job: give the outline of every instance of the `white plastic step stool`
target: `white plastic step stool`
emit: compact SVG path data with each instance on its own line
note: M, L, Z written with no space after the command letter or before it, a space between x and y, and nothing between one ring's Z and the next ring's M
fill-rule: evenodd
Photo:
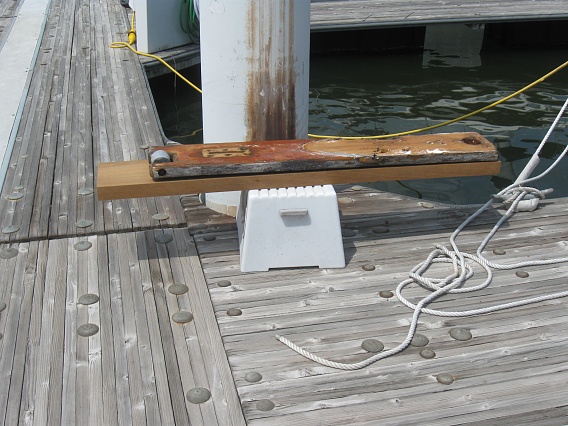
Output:
M345 266L345 262L336 193L332 185L289 188L254 190L243 193L237 216L238 232L240 243L240 263L242 272L267 271L271 268L317 266L321 268L341 268Z

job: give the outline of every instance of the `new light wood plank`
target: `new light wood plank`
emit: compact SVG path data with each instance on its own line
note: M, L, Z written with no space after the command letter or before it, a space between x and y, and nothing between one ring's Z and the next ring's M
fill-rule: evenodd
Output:
M414 179L421 179L462 176L494 175L499 173L500 162L458 163L361 169L264 174L172 180L168 181L154 181L148 172L148 161L134 161L99 164L97 183L97 195L100 200L110 200L126 198L152 197L169 195L256 189L314 185Z

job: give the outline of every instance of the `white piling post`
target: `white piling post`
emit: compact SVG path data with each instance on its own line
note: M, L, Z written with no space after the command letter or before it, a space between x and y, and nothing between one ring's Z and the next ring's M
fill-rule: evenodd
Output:
M291 139L306 139L308 134L310 0L199 0L203 104L203 125L204 143ZM214 210L235 216L240 199L240 192L206 194L206 205Z

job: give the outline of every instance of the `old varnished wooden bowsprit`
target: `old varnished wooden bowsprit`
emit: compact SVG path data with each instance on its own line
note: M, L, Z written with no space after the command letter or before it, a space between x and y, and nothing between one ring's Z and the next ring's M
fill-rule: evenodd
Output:
M478 133L453 133L402 137L396 139L374 140L369 139L355 140L332 139L227 143L194 145L179 145L150 148L148 161L135 161L99 164L97 187L99 199L135 198L193 193L347 183L465 176L494 175L499 173L500 165L496 148ZM157 150L163 150L168 154L162 161L150 162L151 155Z

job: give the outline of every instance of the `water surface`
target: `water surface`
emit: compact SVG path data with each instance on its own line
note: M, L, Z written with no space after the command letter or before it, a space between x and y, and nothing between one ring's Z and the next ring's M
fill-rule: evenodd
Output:
M312 58L310 74L310 133L343 136L365 136L394 133L436 124L460 116L489 104L518 90L568 60L568 49L542 51L505 51L482 53L479 66L455 66L459 61L446 62L442 59L424 64L422 54L357 54L317 57ZM461 122L434 130L429 133L477 131L498 146L502 163L501 175L497 176L402 181L368 184L376 188L430 200L459 204L483 203L494 193L513 182L537 147L568 95L568 67L525 93L490 110ZM202 143L201 104L198 96L180 87L179 80L173 94L167 101L156 100L164 131L169 138L185 143ZM541 155L542 161L536 173L540 172L555 159L568 142L568 118L560 123ZM554 186L552 197L568 196L567 158L548 176L534 185L542 189Z
M479 67L447 67L442 60L437 66L423 65L422 55L368 55L316 58L311 63L310 132L315 134L357 136L394 133L437 124L481 108L518 90L568 60L568 50L538 52L498 52L482 54ZM475 177L378 183L369 184L376 188L426 199L459 204L485 202L491 195L514 181L542 139L568 95L568 67L530 90L490 110L460 122L431 131L431 133L477 131L498 147L502 164L501 175L493 177ZM567 117L552 135L541 155L542 159L537 174L555 159L568 142ZM554 197L568 196L567 158L554 171L536 185L540 188L555 187Z

